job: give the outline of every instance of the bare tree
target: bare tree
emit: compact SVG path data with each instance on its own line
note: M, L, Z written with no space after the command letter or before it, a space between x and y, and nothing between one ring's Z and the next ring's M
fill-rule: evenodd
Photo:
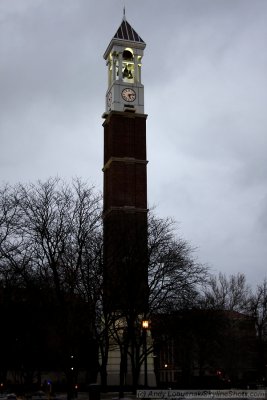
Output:
M267 278L261 283L263 284L258 285L255 293L251 295L249 300L247 309L250 315L252 315L255 319L256 328L257 332L258 346L258 356L259 374L261 379L266 379L265 373L266 359L267 356L266 351L267 327Z
M177 236L176 224L171 218L163 219L157 218L152 212L149 216L148 239L148 249L149 261L148 265L149 293L149 310L151 314L162 312L166 313L193 305L199 289L207 280L207 274L208 270L206 266L199 263L194 255L194 250L187 241Z
M22 277L24 281L29 278L27 275L27 269L29 266L31 258L31 252L25 245L24 239L19 230L21 218L21 212L16 190L10 186L6 185L0 191L0 268L0 276L2 283L4 282L6 287L7 285L18 283L22 284Z
M228 277L220 272L218 276L211 276L210 278L204 294L204 307L209 308L232 311L245 312L247 308L247 305L251 290L249 286L246 282L246 278L244 274L240 273L236 275L231 275Z
M79 336L81 331L87 330L88 334L93 330L95 314L95 305L99 299L101 290L102 264L102 239L101 196L91 187L77 179L70 185L56 178L34 184L6 187L1 191L0 240L1 279L5 278L5 286L8 280L15 278L21 286L27 287L30 281L35 281L46 285L53 296L54 303L59 312L57 329L61 340L63 363L71 388L74 375L68 364L70 359L77 351L79 344ZM78 317L86 304L82 317Z

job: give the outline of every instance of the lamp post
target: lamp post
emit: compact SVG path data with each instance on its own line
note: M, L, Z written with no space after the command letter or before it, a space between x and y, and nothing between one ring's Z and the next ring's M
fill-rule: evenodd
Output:
M142 326L144 338L144 345L143 349L144 353L144 385L145 389L148 385L147 372L147 331L149 327L149 321L147 320L142 320Z
M164 366L165 370L165 381L168 389L168 365L166 362Z

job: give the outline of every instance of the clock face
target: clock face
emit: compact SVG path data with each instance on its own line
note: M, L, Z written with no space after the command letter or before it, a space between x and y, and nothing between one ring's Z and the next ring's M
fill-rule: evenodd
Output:
M136 93L133 89L129 88L125 88L122 92L121 94L123 99L128 102L133 102L136 98Z
M107 97L107 103L108 107L110 107L112 102L112 93L110 92L108 92Z

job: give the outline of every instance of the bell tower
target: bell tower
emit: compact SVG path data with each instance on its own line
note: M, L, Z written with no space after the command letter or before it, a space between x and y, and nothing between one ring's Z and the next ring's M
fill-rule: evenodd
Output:
M142 342L145 347L138 347L137 342L143 338L143 332L140 337L141 321L148 312L148 273L147 198L147 170L146 141L146 122L147 116L144 112L144 87L141 80L142 57L146 44L127 21L124 13L123 20L117 31L111 40L104 54L107 66L108 80L105 102L104 123L104 164L103 168L104 180L104 195L103 218L104 242L104 305L105 309L115 322L116 335L111 338L106 373L108 386L119 386L136 384L134 374L132 360L137 358L140 350L147 351L147 341ZM152 356L147 354L140 370L139 383L146 385L155 386L154 363ZM146 332L146 337L152 347L150 332ZM124 343L125 333L128 339ZM120 335L120 346L117 340Z
M106 113L113 111L130 111L138 113L144 113L144 88L141 82L141 64L143 55L143 51L146 45L139 35L135 31L127 21L124 13L123 21L111 41L104 54L108 71L108 88L106 94Z
M147 116L144 112L144 87L141 81L141 72L143 52L146 44L127 21L124 13L122 22L103 55L107 65L108 79L103 126L104 130L104 207L103 214L104 236L104 286L106 307L113 311L129 311L143 314L146 310L147 298L147 184L146 133L146 120Z

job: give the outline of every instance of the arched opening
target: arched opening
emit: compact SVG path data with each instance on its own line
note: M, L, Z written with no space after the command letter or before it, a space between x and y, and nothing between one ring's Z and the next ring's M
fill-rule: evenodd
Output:
M131 83L134 82L134 72L135 74L134 67L134 57L132 49L128 48L125 48L122 55L122 75L123 81Z
M115 80L122 80L128 83L137 83L137 82L141 83L141 55L135 54L131 48L126 48L121 52L115 51L109 54L109 58L107 62L108 68L108 81L109 87Z

